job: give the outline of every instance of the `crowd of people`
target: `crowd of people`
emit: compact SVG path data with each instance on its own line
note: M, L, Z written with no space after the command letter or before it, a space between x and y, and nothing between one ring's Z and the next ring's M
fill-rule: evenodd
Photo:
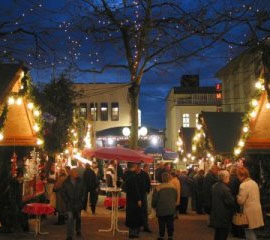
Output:
M256 240L256 234L254 230L264 225L260 200L259 186L250 178L248 170L244 167L232 166L229 170L221 170L217 165L213 165L207 173L196 168L181 171L173 169L170 163L161 163L156 167L154 177L156 181L152 184L153 180L148 164L142 164L128 163L124 172L120 165L110 161L105 167L104 179L100 177L99 170L96 163L83 165L79 164L77 168L65 167L57 175L52 165L47 175L46 188L47 199L55 206L58 216L58 224L64 224L67 219L67 240L72 240L75 227L77 236L81 234L81 211L86 210L88 201L92 214L95 214L99 191L100 183L103 179L108 187L121 187L126 194L126 225L129 229L129 238L139 238L140 232L152 233L148 219L150 208L155 210L158 221L159 231L159 240L165 239L166 229L169 240L173 240L174 230L174 222L179 218L179 214L188 214L189 208L198 214L209 214L208 226L215 229L214 240L226 240L230 232L236 237L244 237L249 240ZM247 225L243 228L233 224L233 216L238 212L243 213L247 219Z

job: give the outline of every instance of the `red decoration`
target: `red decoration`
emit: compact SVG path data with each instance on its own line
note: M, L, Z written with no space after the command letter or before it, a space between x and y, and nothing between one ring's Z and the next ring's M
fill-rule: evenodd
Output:
M54 213L55 209L50 205L49 204L37 203L32 203L24 206L23 211L25 213L33 215L46 215Z
M106 197L104 201L104 206L107 208L112 207L112 198L110 197ZM122 208L124 208L126 205L126 198L122 197L119 197L118 200L118 206Z

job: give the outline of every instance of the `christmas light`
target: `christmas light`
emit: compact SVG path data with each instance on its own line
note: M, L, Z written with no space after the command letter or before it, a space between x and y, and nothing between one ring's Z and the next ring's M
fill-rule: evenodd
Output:
M15 101L14 97L9 97L8 102L9 105L13 105L15 102Z
M44 143L42 139L37 139L37 145L42 145Z
M84 139L85 144L85 148L91 149L90 148L92 147L91 140L91 126L89 123L88 126L86 137Z
M36 123L33 127L34 131L37 132L41 129L40 128Z
M256 99L252 99L252 106L254 107L258 106L258 101Z
M261 81L258 81L255 83L255 87L260 90L264 89L263 88L263 86L261 82Z
M124 127L126 128L123 128L122 133L124 136L129 137L131 132L130 133L130 129L128 127Z
M241 149L240 148L236 148L234 151L234 153L236 156L240 154L241 153Z
M27 104L28 109L31 110L34 108L34 104L31 102Z
M139 130L139 136L146 136L148 132L148 129L145 127L141 127Z
M250 129L246 126L244 127L243 128L243 132L247 133L249 130Z
M34 116L38 117L40 114L41 113L37 110L34 111Z
M187 162L187 158L183 158L183 162Z
M22 103L22 98L18 98L16 101L17 106L18 105L21 105Z
M243 140L240 140L238 144L238 146L243 147L245 144Z
M257 113L255 112L257 111L252 111L250 114L251 117L254 118L255 118Z
M270 109L270 103L267 103L266 106L267 109Z
M192 151L195 152L197 148L196 147L194 144L192 147Z
M4 138L4 136L2 132L0 134L0 140L1 142Z

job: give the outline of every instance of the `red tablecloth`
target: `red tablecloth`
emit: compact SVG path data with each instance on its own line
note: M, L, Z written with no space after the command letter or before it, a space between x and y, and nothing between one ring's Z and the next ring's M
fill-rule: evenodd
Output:
M25 213L35 215L46 215L54 213L55 209L51 206L49 204L37 203L32 203L24 206L23 211Z
M111 207L112 207L112 198L110 197L106 197L104 201L104 205L106 208ZM118 206L121 207L125 207L126 205L126 198L122 197L119 197L118 200Z

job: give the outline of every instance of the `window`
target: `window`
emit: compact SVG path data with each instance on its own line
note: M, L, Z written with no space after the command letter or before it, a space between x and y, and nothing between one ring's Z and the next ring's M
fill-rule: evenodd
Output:
M190 115L186 113L184 114L183 115L183 127L189 127L190 125Z
M87 104L85 103L80 103L80 115L84 117L87 117Z
M103 121L108 121L108 103L101 103L100 110L100 120Z
M119 103L115 102L111 103L111 120L114 121L118 121L119 119Z
M98 105L97 103L90 103L90 120L92 121L96 121L98 120L97 115L98 117L97 113Z

